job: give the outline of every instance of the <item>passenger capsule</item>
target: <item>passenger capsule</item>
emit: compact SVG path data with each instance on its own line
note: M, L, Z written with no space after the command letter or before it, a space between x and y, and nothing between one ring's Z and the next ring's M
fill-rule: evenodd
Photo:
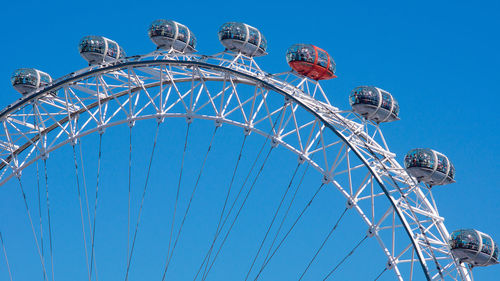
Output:
M418 148L409 151L406 155L404 161L406 170L419 181L424 182L430 185L442 185L452 183L454 183L455 168L446 156L436 151L425 148Z
M234 52L238 52L251 57L256 56L261 56L266 55L267 41L259 30L249 25L242 23L232 22L228 22L221 26L218 33L219 39L224 46L229 50Z
M125 53L121 47L114 41L104 37L100 36L87 36L82 38L79 44L79 51L83 58L87 60L91 64L97 64L105 62L119 59L125 57Z
M334 78L338 77L334 75L336 66L334 60L327 52L320 48L313 45L305 44L295 44L288 48L286 56L287 61L291 68L300 74L315 80L321 80Z
M373 86L361 86L352 90L349 98L350 104L354 111L367 119L372 120L378 123L398 120L399 106L397 102L389 92Z
M490 236L473 229L463 229L452 232L451 237L449 241L452 253L462 262L466 262L473 266L487 266L499 263L498 262L499 249L497 245Z
M11 82L14 88L23 95L33 91L39 88L47 85L51 83L52 79L50 75L46 73L36 69L30 68L23 68L15 70L11 78Z
M151 40L156 44L159 49L172 49L176 50L180 52L190 53L195 52L196 43L196 37L186 26L176 22L175 21L159 19L154 21L150 26L148 30L148 34Z

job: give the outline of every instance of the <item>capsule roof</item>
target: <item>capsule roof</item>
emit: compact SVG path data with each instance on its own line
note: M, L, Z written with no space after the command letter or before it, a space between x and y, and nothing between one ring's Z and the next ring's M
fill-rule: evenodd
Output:
M32 68L21 68L14 71L11 77L11 83L15 89L23 95L35 90L38 88L45 86L51 83L52 79L50 75L42 71Z
M156 44L158 48L165 49L172 49L176 50L180 52L184 52L188 53L195 52L196 43L197 43L195 35L186 26L171 20L158 19L152 22L148 30L148 34L151 40Z
M360 86L352 90L350 96L349 100L353 110L367 119L372 120L378 123L399 120L398 113L399 115L399 105L398 103L389 92L373 86Z
M85 36L80 40L79 47L79 51L82 56L91 64L97 64L105 62L119 59L125 57L125 53L121 47L114 41L110 39L100 36Z
M442 185L452 183L454 183L455 169L450 160L443 154L428 148L417 148L409 151L406 155L404 161L406 169L410 175L414 176L418 180L426 183L430 185Z
M450 245L452 252L461 262L465 262L475 266L486 266L498 263L499 250L498 246L489 235L473 229L461 229L453 232L450 236Z
M288 48L286 56L287 61L291 68L300 74L315 80L319 80L336 78L335 74L336 66L334 60L327 52L320 48L309 44L295 44Z
M251 57L256 56L261 56L266 55L267 41L263 34L256 28L244 23L234 22L228 22L221 26L218 33L219 39L226 49L234 52L238 52Z

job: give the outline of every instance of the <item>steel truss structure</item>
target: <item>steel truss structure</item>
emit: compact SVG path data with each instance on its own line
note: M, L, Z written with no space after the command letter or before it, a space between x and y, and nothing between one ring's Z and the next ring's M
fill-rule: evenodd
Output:
M270 139L270 145L283 147L296 154L299 162L307 162L320 173L325 186L337 189L345 198L349 209L356 211L367 227L366 235L376 240L387 258L387 268L394 272L398 280L415 280L414 271L422 269L427 280L472 280L472 272L452 256L448 242L449 234L437 209L430 188L410 177L397 161L394 154L389 150L379 125L365 120L351 111L341 110L331 105L319 83L291 72L272 75L261 70L254 60L243 55L224 52L211 56L188 55L172 52L156 51L148 55L132 57L118 61L89 67L55 80L52 84L27 95L9 106L0 113L1 130L0 135L0 183L4 183L13 177L19 177L25 168L64 145L74 143L83 136L94 133L103 133L108 127L124 124L131 126L138 120L156 119L161 123L167 118L186 118L188 123L196 119L213 120L217 127L225 124L241 127L244 134L257 134Z

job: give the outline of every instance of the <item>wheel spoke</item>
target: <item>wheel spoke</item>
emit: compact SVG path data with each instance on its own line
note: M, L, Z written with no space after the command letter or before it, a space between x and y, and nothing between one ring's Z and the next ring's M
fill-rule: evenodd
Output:
M131 212L131 185L132 163L132 127L130 124L129 129L129 151L128 172L128 198L127 219L127 250L125 258L126 258L126 262L128 262L128 254L130 251L130 234Z
M219 247L211 263L209 258L207 259L207 266L202 277L202 281L204 281L207 277L226 241L232 229L238 218L240 213L244 206L250 194L268 159L270 155L274 148L272 145L264 160L256 176L245 197L241 205ZM241 187L228 213L220 230L216 235L215 241L222 230L224 226L226 221L229 217L233 208L235 205L245 185L263 150L269 139L270 138L266 138L259 151L251 167L249 172L245 178ZM284 112L286 108L286 103L281 109L277 117L274 122L271 122L272 126L269 132L269 136L273 132L275 132L275 128L278 121L282 117ZM212 249L213 244L209 252L209 256L210 256Z
M207 258L210 261L210 256L214 246L217 238L220 231L221 224L230 195L237 171L239 166L243 151L248 135L245 135L241 146L235 167L233 171L231 180L229 186L222 209L220 213L219 219L217 223L215 234L209 249L205 256L203 261L200 266L193 280L196 280L202 269L204 264L206 263L204 275L208 266Z
M240 196L241 195L246 184L251 175L251 174L257 163L260 158L260 156L264 149L267 142L267 138L266 140L261 147L246 176L232 204L228 211L228 212L223 221L222 224L216 233L214 240L212 244L208 253L207 263L204 272L202 276L202 280L203 279L206 273L210 260L211 252L212 254L214 244L221 233L235 206Z
M267 252L262 265L261 264L261 268L262 268L269 257L276 241L287 218L290 210L295 200L296 196L302 185L302 183L307 172L309 167L309 164L304 170L304 171L299 182L289 203L286 211L275 234L272 242Z
M85 199L86 210L87 216L87 221L89 232L90 239L92 242L93 238L93 234L90 230L92 229L92 221L90 211L88 192L87 184L84 161L84 158L82 146L82 139L79 139L78 142L79 150L80 162L81 172L83 184ZM95 270L94 270L96 278L97 281L96 258L94 257L93 263ZM90 265L89 263L89 272L88 272L91 279ZM76 182L79 184L79 181ZM82 228L84 228L83 225Z
M142 194L141 201L140 205L134 233L132 241L132 244L128 258L128 259L125 276L125 281L129 280L128 279L131 262L133 256L134 248L138 231L140 221L146 193L150 176L150 173L153 160L158 137L159 129L161 123L159 122L158 121L156 128L153 145L152 150L149 161L144 188Z
M262 240L258 250L254 258L245 278L245 281L248 280L250 274L260 253L265 242L274 223L281 208L295 177L300 167L301 163L298 163L291 178L289 183L275 212L270 224L267 229L263 239Z
M341 266L355 251L368 237L369 236L364 236L349 253L333 268L324 278L323 281L325 281Z
M209 146L204 157L201 167L196 180L195 185L193 189L185 212L178 231L175 241L173 245L172 250L167 260L167 262L163 275L162 281L165 280L166 274L170 263L172 259L183 228L185 222L189 212L191 205L193 199L197 189L200 180L205 166L208 155L212 148L213 142L217 131L219 127L217 126L216 126L212 135Z
M290 228L286 233L268 259L264 261L264 263L259 270L258 274L257 275L253 281L258 280L259 277L264 269L268 264L269 262L279 249L281 247L288 236L292 231L297 224L300 219L306 211L310 206L318 194L322 189L322 187L326 184L322 183L318 188L312 197L308 202L294 222Z
M8 259L7 253L4 242L3 237L1 231L0 232L0 241L2 248L5 259L8 272L10 280L11 281L13 281L13 279L10 266Z
M89 258L87 245L87 241L85 227L85 222L83 212L83 210L80 187L80 182L78 172L78 165L75 147L75 144L72 145L74 162L75 171L75 175L77 186L77 191L80 209L81 220L82 228L82 234L84 245L85 255L86 259L86 263L89 281L91 281L91 275L89 262Z
M202 279L202 281L206 280L210 271L215 263L217 258L219 255L225 243L241 212L245 204L259 177L269 157L274 148L275 147L271 147L268 152L258 172L247 193L246 194L244 199L230 226L215 255L205 275Z
M44 234L43 227L43 223L41 205L40 183L39 167L39 163L37 160L36 167L37 189L38 206L38 210L40 229L40 239L41 255L43 260L45 260L44 251L43 232ZM46 280L45 277L44 275L44 280Z
M171 248L171 244L174 230L176 214L179 199L179 195L180 191L184 166L185 157L187 148L190 129L190 127L191 123L188 123L187 127L186 132L183 151L180 168L178 184L177 185L177 190L175 200L173 213L172 218L172 223L171 223L169 239L167 251L167 259L165 269L162 278L163 281L165 277L167 265L169 261L170 252Z
M50 253L51 265L52 280L54 281L55 277L54 264L53 252L52 233L51 221L50 210L49 189L48 188L48 176L46 159L44 159L44 166L46 197L47 218L48 222L49 238L49 249Z
M287 218L299 190L302 185L304 179L310 166L310 164L308 163L302 174L302 175L295 189L294 193L282 218L279 226L275 234L272 242L268 249L268 250L261 266L259 272L259 274L264 265L268 259L274 246L284 224ZM316 149L320 142L321 141L318 141L314 149Z
M385 267L374 280L375 281L376 281L387 271L387 267Z
M26 211L32 231L35 242L40 260L42 267L43 273L45 280L47 277L47 273L45 263L42 257L41 252L40 246L38 241L35 229L33 223L32 219L27 200L22 183L20 176L18 177L17 177L21 193L23 198Z
M313 257L310 261L305 269L301 275L299 279L299 281L303 278L314 261L327 242L330 238L333 233L337 228L342 219L346 213L348 209L346 207L340 216L337 220L335 224L330 231L323 241L321 245L315 253Z
M99 185L100 173L101 160L102 150L102 137L103 133L101 131L99 134L98 157L97 164L96 187L94 207L94 211L92 228L91 241L91 247L90 270L90 274L92 277L93 270L95 267L95 272L96 280L98 280L97 273L97 266L93 266L95 263L95 253L94 248L95 244L95 240L96 222L97 218L98 196Z

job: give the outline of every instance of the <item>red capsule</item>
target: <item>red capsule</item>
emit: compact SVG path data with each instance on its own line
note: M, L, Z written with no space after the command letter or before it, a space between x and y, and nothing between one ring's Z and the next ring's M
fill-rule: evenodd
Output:
M315 80L320 80L336 78L335 71L335 62L327 52L320 48L309 44L294 44L287 51L286 58L291 68L300 74Z

